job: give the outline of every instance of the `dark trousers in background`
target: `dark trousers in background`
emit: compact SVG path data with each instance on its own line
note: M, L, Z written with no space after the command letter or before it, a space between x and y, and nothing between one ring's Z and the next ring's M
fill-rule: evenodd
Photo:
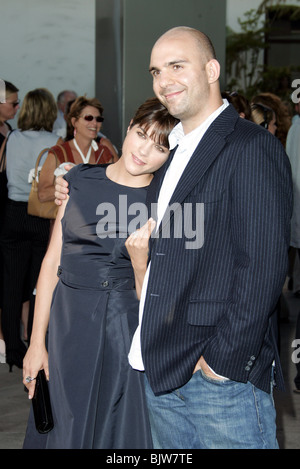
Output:
M2 228L0 241L3 261L3 280L2 329L6 346L6 360L8 364L12 364L21 365L26 349L24 344L21 339L20 328L20 321L23 301L27 298L31 300L29 324L29 333L31 329L34 297L32 293L36 285L42 261L47 248L49 237L49 220L31 216L27 214L27 203L8 200L5 212L4 223Z

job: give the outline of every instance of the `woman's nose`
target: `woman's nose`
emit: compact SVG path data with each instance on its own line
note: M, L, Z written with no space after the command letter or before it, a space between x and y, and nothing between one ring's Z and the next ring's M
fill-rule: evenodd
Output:
M141 155L146 156L148 155L152 148L153 144L154 143L150 140L152 139L148 139L142 143L140 149L140 151Z

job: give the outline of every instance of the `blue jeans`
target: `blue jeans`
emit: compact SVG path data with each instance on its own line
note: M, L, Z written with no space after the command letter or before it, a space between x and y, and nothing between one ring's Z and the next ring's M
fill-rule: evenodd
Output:
M147 380L145 377L146 395L149 411L152 435L155 449L278 449L276 437L276 414L272 395L258 389L249 382L241 383L229 380L218 380L210 378L200 370L194 374L188 383L180 388L170 392L155 396Z

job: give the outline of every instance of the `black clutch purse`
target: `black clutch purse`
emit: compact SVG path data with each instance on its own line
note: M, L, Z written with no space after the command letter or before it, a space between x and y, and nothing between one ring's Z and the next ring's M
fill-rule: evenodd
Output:
M48 385L44 370L40 370L36 378L36 384L34 396L32 400L33 410L36 428L38 432L42 434L47 433L52 430L53 426L54 426L49 393Z

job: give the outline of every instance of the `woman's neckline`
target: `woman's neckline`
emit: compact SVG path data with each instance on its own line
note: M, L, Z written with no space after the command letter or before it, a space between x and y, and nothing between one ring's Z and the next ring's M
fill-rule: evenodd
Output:
M150 183L148 185L144 186L132 186L124 184L119 183L111 179L107 174L107 170L109 166L109 164L105 169L105 175L106 179L112 183L125 188L136 189L147 189L149 187Z

